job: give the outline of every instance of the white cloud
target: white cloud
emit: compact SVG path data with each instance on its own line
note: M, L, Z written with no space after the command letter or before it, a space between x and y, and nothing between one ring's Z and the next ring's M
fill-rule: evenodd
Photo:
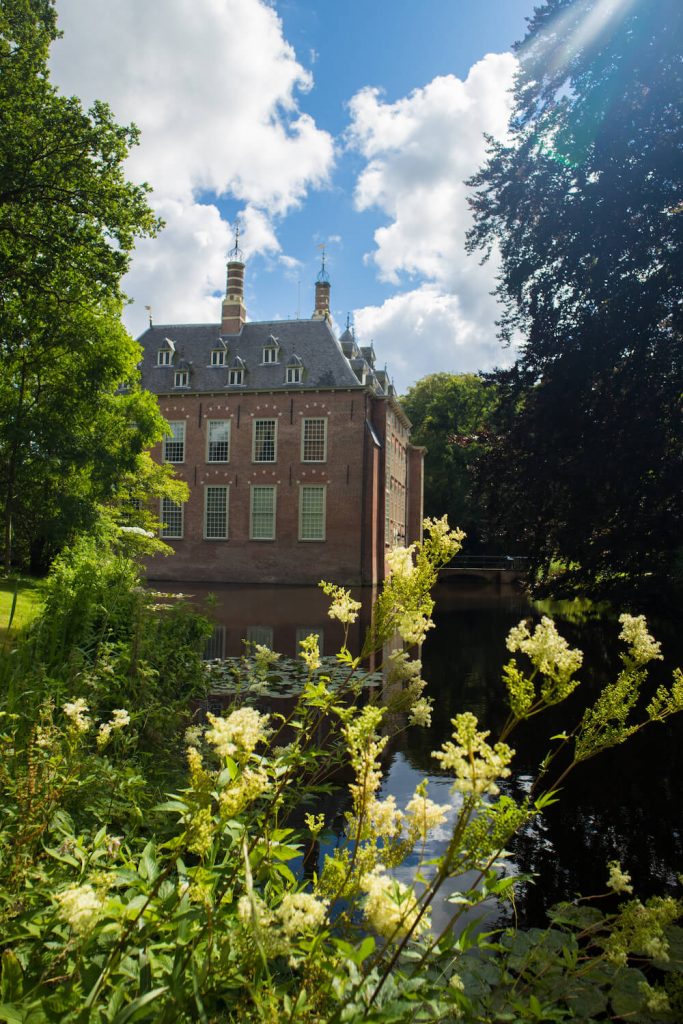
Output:
M418 331L421 338L420 361L406 360L409 347L398 340L400 369L410 374L410 379L438 369L469 370L490 366L501 354L495 339L496 302L490 294L495 282L496 260L480 267L477 258L464 254L465 233L471 222L464 181L476 171L485 158L484 132L500 137L505 135L511 104L509 91L516 62L510 53L489 54L471 68L465 82L452 75L439 77L393 104L384 102L377 89L364 89L351 100L350 142L368 161L357 181L355 198L358 209L378 208L390 222L374 231L375 250L366 257L383 281L405 287L406 279L424 283L416 289L391 299L380 307L368 307L355 313L358 325L390 324L398 339ZM400 324L396 315L400 309L402 315L419 317L415 324Z
M135 180L148 180L154 187L153 204L169 223L166 230L154 244L142 243L124 287L139 303L151 302L164 320L176 305L179 286L189 311L204 309L211 293L223 287L225 238L232 230L218 217L218 209L196 200L230 195L244 204L245 246L252 252L277 253L280 249L272 222L302 202L309 189L325 184L334 161L333 141L298 105L298 95L311 89L312 79L284 38L279 17L265 0L74 0L60 0L59 18L64 37L53 48L53 78L64 92L77 94L87 103L96 97L108 101L119 122L134 121L142 131L142 143L130 156L127 172ZM192 259L202 251L202 238L224 246L217 254L204 252L202 266L195 268ZM140 330L140 312L128 320Z
M418 288L391 297L380 306L369 306L356 310L354 316L357 337L363 345L373 341L380 365L387 358L389 372L399 392L403 393L416 380L428 374L443 371L457 373L491 369L510 361L510 354L501 349L492 329L477 322L464 308L458 295L445 292L433 284L424 284Z

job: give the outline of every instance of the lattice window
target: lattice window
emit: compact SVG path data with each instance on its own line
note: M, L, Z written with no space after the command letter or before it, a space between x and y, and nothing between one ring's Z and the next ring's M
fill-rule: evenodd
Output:
M208 420L207 445L207 462L214 463L224 463L229 461L230 453L230 420Z
M176 503L164 497L161 501L160 517L162 524L161 537L165 539L183 539L184 514L184 509L182 504Z
M222 349L215 349L211 351L211 366L223 366L225 363L226 352Z
M246 640L251 644L257 644L273 649L274 637L274 631L272 627L266 626L250 626L247 630Z
M171 433L164 436L163 445L163 458L164 462L173 463L183 463L185 452L185 421L178 421L176 422L169 422Z
M228 539L228 487L224 485L211 485L205 487L205 502L204 535L205 539Z
M244 369L230 369L228 382L230 386L239 386L243 385L244 381Z
M206 643L203 654L203 660L223 659L225 655L225 641L226 631L224 625L215 625L213 633Z
M276 494L274 486L262 485L253 485L251 491L251 510L250 537L254 540L275 540L275 526Z
M286 384L294 384L301 383L303 378L303 369L299 366L294 366L286 368Z
M302 445L301 458L303 462L325 462L327 455L326 447L327 441L327 418L304 418L302 425Z
M300 489L299 518L299 540L325 540L325 485L302 485Z
M170 349L162 349L158 351L157 360L157 364L160 366L168 366L172 365L172 360L173 354Z
M263 348L262 356L263 356L262 360L264 364L276 364L278 361L278 348L271 346L267 346Z
M266 462L271 463L276 461L276 420L272 419L255 419L253 429L253 462Z

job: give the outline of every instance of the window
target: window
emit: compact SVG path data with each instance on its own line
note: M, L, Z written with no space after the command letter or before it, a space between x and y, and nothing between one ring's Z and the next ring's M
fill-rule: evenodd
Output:
M158 351L157 361L157 365L162 366L168 366L172 365L172 353L170 349L163 349Z
M229 461L230 449L230 420L208 420L207 447L207 462L212 463L225 463Z
M243 385L244 371L243 369L229 369L228 384L231 386L239 386Z
M228 539L228 489L227 485L213 486L205 486L204 539Z
M302 425L302 445L301 458L303 462L325 462L327 455L326 448L327 418L304 418Z
M265 364L276 364L278 361L278 349L273 346L267 346L263 348L262 361Z
M203 654L203 660L223 659L225 650L225 635L226 631L224 625L215 625L211 637L209 637L206 643Z
M226 353L224 349L215 349L211 351L211 366L223 366L225 362Z
M253 436L253 449L252 458L253 462L264 463L262 462L272 463L276 461L276 419L254 419Z
M164 436L163 445L163 461L170 463L184 463L185 435L185 421L179 421L177 422L169 422L171 433Z
M292 384L301 383L303 378L303 368L299 366L291 366L286 368L286 384Z
M169 499L164 498L161 502L161 513L160 517L162 522L161 537L165 539L182 539L183 535L183 528L184 510L182 505L174 502Z
M322 627L297 627L296 632L296 646L297 654L300 654L300 646L301 641L305 640L308 636L313 635L317 637L319 651L322 656L324 649L324 631Z
M176 388L187 387L189 386L189 371L185 370L176 371L174 377L174 385Z
M274 632L272 627L266 626L252 626L247 628L247 634L246 638L249 644L257 644L273 649L274 639Z
M325 541L325 485L301 485L300 490L299 513L299 540L306 541Z
M275 486L254 485L251 489L251 508L250 539L255 540L275 540L275 532L276 492Z

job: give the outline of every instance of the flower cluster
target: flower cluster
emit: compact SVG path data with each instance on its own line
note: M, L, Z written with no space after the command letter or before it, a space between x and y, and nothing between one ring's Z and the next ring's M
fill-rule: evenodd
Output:
M63 705L63 710L65 714L70 721L71 725L75 731L83 733L88 731L91 726L91 719L87 716L88 706L83 698L78 698Z
M301 892L299 893L286 893L278 909L278 916L285 934L291 937L304 934L320 927L325 921L329 901L319 899L308 893Z
M532 680L537 672L542 675L541 694L543 705L547 706L561 702L579 685L579 681L572 678L582 664L583 655L580 650L570 648L566 640L558 634L554 622L545 615L531 634L527 621L524 620L510 630L506 642L507 649L512 652L521 651L531 660L534 671L530 680L519 669L514 658L504 667L504 676L513 712L518 718L535 709L536 692Z
M60 915L70 926L77 935L85 935L91 931L97 922L101 914L103 903L102 899L91 885L87 884L67 889L57 894L56 898L60 906Z
M226 818L235 817L249 805L257 799L268 789L269 781L267 774L262 768L253 769L246 766L239 775L220 791L219 806L222 816Z
M242 762L246 762L253 752L258 743L264 741L267 737L268 715L263 715L253 708L245 707L233 711L227 718L219 718L210 713L206 714L212 728L206 731L205 739L213 746L220 757L235 757Z
M631 884L631 878L629 874L622 871L620 863L616 860L608 863L609 875L607 883L608 888L615 893L619 893L623 892L629 894L633 893L633 887Z
M318 636L314 633L309 635L298 643L301 649L300 656L308 668L309 673L313 673L319 669L321 664Z
M364 907L364 914L369 924L378 934L390 940L400 939L411 932L416 935L429 928L429 917L427 912L419 918L420 908L413 891L378 868L367 874L362 881L362 889L367 894Z
M319 585L325 594L332 598L332 603L328 612L328 616L332 619L337 619L343 624L348 625L353 623L357 620L358 614L362 606L360 602L351 598L350 591L339 586L322 581Z
M427 783L425 779L417 788L413 796L406 806L406 811L409 835L419 836L422 840L426 840L427 834L430 830L444 823L450 809L448 805L439 805L427 797Z
M420 697L415 700L410 709L409 716L409 724L427 728L431 725L432 705L430 698Z
M439 519L433 518L426 518L423 522L423 527L427 538L425 545L434 561L443 564L449 562L460 549L466 535L461 529L451 529L446 515Z
M434 627L433 621L420 610L414 609L404 611L399 614L396 621L396 627L399 634L404 641L411 646L423 644L428 630Z
M481 795L487 793L493 795L500 793L496 780L509 777L510 773L509 764L515 752L506 744L499 742L492 748L486 741L490 731L479 732L477 728L478 720L471 712L464 712L451 720L454 727L453 738L454 742L449 741L444 743L441 751L434 752L432 756L439 760L443 768L452 770L456 776L455 789L467 794Z
M619 616L619 621L622 627L619 638L625 641L630 647L629 656L630 660L639 666L643 666L653 660L662 660L661 644L649 634L645 617L643 615L635 616L624 613Z
M110 722L100 724L97 736L97 744L99 748L103 748L108 742L113 731L123 730L130 722L130 713L125 709L113 709L112 714L112 718Z
M403 547L399 546L392 549L386 554L386 563L390 575L400 576L404 578L410 577L415 572L415 565L413 560L413 556L415 549L415 544L408 547Z

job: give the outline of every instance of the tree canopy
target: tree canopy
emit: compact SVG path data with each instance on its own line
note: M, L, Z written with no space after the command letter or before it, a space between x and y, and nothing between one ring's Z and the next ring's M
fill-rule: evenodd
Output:
M468 245L489 255L495 245L502 254L498 293L502 306L501 338L522 342L514 367L494 374L502 392L497 428L482 463L481 478L494 528L523 543L539 566L557 556L578 566L586 579L625 573L667 574L676 558L682 535L683 438L681 408L683 385L683 282L681 254L683 231L683 63L681 53L683 9L678 0L634 0L607 5L596 0L547 0L533 13L526 38L516 48L519 64L508 140L490 143L488 162L471 181L474 222Z
M495 387L473 374L453 374L442 372L425 377L412 386L401 400L404 408L413 425L411 439L413 443L426 446L424 503L426 515L438 518L447 513L450 522L466 531L465 547L468 551L481 549L485 528L481 506L472 495L472 468L482 449L481 434L485 432L495 404Z
M135 386L140 351L119 322L124 299L120 286L137 236L153 234L159 226L147 202L148 186L126 181L123 161L138 137L135 127L118 125L106 105L98 102L86 112L77 98L61 96L49 80L48 49L58 34L52 0L0 0L0 363L0 503L4 524L4 553L43 567L73 530L91 525L100 505L114 503L125 479L140 468L144 450L158 438L164 426L154 399Z

